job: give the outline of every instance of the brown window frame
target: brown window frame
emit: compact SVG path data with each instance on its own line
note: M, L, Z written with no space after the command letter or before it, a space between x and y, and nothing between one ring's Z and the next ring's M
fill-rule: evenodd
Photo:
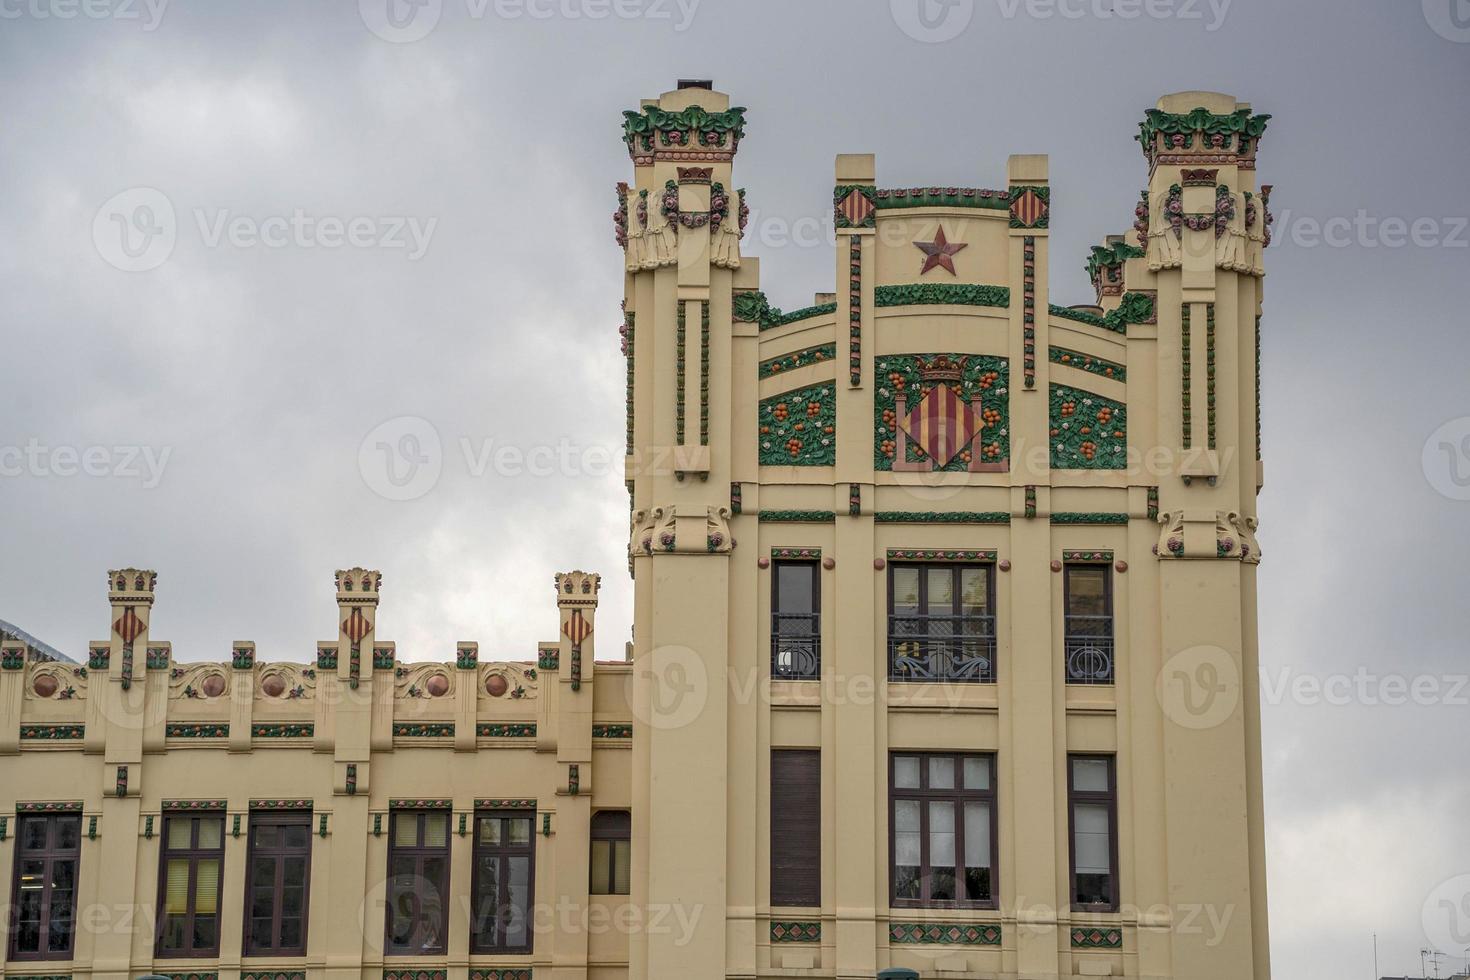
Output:
M404 809L390 811L387 898L384 929L384 955L394 957L405 956L441 956L446 954L451 920L449 904L450 880L452 875L450 813L449 809ZM409 854L414 860L414 877L423 880L423 864L426 859L442 858L444 870L443 879L439 884L438 898L442 916L442 928L436 945L429 947L393 943L393 924L394 920L393 899L396 893L393 885L395 858ZM422 843L425 839L426 818L432 815L442 816L445 822L445 839L443 845L430 845ZM399 820L414 819L417 823L416 845L400 845L396 843ZM417 926L410 934L410 940L419 932Z
M262 812L251 815L248 833L243 918L242 955L246 957L296 957L306 955L309 915L311 864L312 857L311 810ZM255 877L256 860L259 856L273 859L273 897L271 923L274 944L267 946L254 943L252 929L252 894L257 884ZM282 945L280 939L282 926L285 885L284 876L286 859L303 856L304 860L300 945ZM306 842L304 848L287 845L282 834L280 842L274 846L262 845L258 832L267 827L283 828L296 827L304 829Z
M1112 569L1107 562L1067 562L1063 570L1063 618L1064 658L1067 684L1111 686L1115 683L1116 660L1115 655L1115 596ZM1078 571L1100 572L1103 580L1105 613L1100 616L1072 613L1073 577Z
M1100 912L1118 912L1120 907L1118 803L1116 755L1100 753L1067 754L1069 873L1069 905L1075 911ZM1105 903L1077 903L1076 809L1079 804L1093 805L1104 804L1108 807L1109 831L1109 858L1110 866L1109 881L1110 901ZM1108 788L1106 792L1077 790L1075 786L1074 761L1105 761L1108 765Z
M528 954L533 952L535 936L534 922L536 871L536 851L535 810L495 810L475 812L470 902L471 925L470 952L477 954ZM481 913L481 858L488 855L499 861L497 909L510 909L508 863L510 858L524 856L528 859L526 906L522 911L526 941L521 944L509 944L486 938L485 922ZM482 843L480 829L483 821L494 820L509 821L519 819L529 823L528 840L523 845L509 842L508 831L502 831L502 841L497 844Z
M609 843L607 867L609 890L601 893L595 889L595 861L589 877L589 895L628 895L629 891L617 891L619 853L628 864L631 878L631 812L623 809L609 809L596 812L592 817L590 835L592 842L604 841ZM626 845L620 849L619 844Z
M822 863L821 750L782 748L771 751L770 838L770 861L769 900L772 907L819 908L822 903ZM807 787L807 798L814 803L814 825L798 829L813 845L803 854L804 866L780 863L787 851L776 843L791 821L791 815L778 791L777 758L800 759L814 768L815 785ZM802 878L808 879L803 887Z
M795 560L780 560L772 562L771 589L771 671L773 679L790 680L818 680L821 676L821 565L817 560L799 559ZM780 579L784 570L797 567L807 568L811 575L811 612L783 613L780 604ZM801 652L799 644L807 641L810 645L810 663L796 663L783 667L780 662L782 642L798 641L797 652ZM787 633L783 631L783 620L809 620L811 625L810 633Z
M220 954L225 872L225 813L220 811L165 814L163 820L159 865L158 913L155 957L159 959L176 959L216 957ZM189 864L187 910L183 915L185 947L178 949L165 948L168 865L170 860L187 860ZM198 871L200 862L209 859L218 861L219 870L215 900L215 940L212 946L194 947L195 918L198 914ZM199 843L201 823L207 820L218 820L220 828L220 841L217 847L202 847ZM190 846L181 848L170 848L171 828L177 822L188 822L190 826Z
M887 664L889 680L928 683L996 683L998 618L996 606L996 567L994 562L889 562L887 580ZM982 570L986 578L986 616L965 616L963 612L933 618L950 621L950 633L905 633L895 630L900 621L909 621L928 626L927 600L929 571L942 570L952 573L951 589L956 602L955 608L962 609L963 572L967 570ZM913 657L899 657L899 648L911 646L921 650L931 643L944 647L961 645L945 642L951 639L969 639L979 649L979 655L967 659L973 661L988 660L988 670L982 664L972 671L964 667L955 670L953 656L949 658L947 668L927 673L914 673ZM919 614L899 616L895 612L895 577L898 571L915 568L919 573ZM978 623L982 628L980 632L970 633L963 629L968 622ZM952 631L957 624L961 632Z
M80 866L81 816L77 814L22 814L17 818L16 827L11 909L9 915L8 959L15 961L69 960L73 957L76 939L76 913ZM43 863L41 888L42 892L37 948L35 952L19 950L19 923L22 883L21 869L23 861L39 861ZM70 925L65 950L50 950L52 925L59 919L53 913L53 865L68 862L73 864L71 898L65 919ZM27 825L43 824L45 828L44 844L39 848L26 848ZM76 846L68 848L59 845L60 830L64 823L73 823Z
M893 750L889 752L888 771L889 800L888 818L889 903L892 908L956 908L995 909L999 907L1000 879L1000 856L998 844L997 757L993 752L946 752ZM926 897L931 879L929 817L927 804L933 802L951 802L955 804L956 893L963 887L965 863L964 804L980 802L989 806L990 899L981 900L961 899L933 899ZM900 898L897 894L896 831L896 804L901 801L920 802L920 899ZM936 758L953 759L957 788L928 788L930 770L929 761ZM988 788L983 790L964 788L963 783L964 761L967 757L981 759L988 763ZM916 789L895 787L896 763L900 757L920 759L920 787Z

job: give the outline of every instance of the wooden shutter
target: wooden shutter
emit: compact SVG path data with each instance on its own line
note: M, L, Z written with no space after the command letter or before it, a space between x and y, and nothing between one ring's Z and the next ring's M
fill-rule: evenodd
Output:
M771 763L771 820L770 835L771 869L770 901L773 906L821 906L821 789L820 752L815 750L773 750Z

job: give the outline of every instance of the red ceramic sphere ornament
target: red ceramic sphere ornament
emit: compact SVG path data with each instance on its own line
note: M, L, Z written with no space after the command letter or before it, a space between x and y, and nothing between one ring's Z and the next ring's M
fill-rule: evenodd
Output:
M508 683L505 677L495 674L488 677L485 683L486 692L492 697L500 697L504 695L508 689Z
M830 570L835 569L835 559L828 557L823 559L822 564L825 569Z
M285 683L282 677L278 674L273 674L266 677L262 682L262 691L268 696L273 698L278 697L285 691Z
M201 686L202 691L206 696L211 698L221 696L225 690L225 682L223 676L219 674L211 674L203 679Z
M1063 566L1061 560L1051 560L1050 567L1053 572L1060 572Z
M58 683L55 677L49 674L43 674L36 677L33 682L33 689L36 694L43 698L50 698L55 694L58 688Z
M1008 572L1011 568L1011 562L1006 559L1001 559L998 564L999 570L1003 572Z
M447 677L441 673L437 673L430 676L426 681L425 688L428 694L433 697L440 697L447 693L449 685Z
M1126 561L1120 560L1115 563L1115 570L1120 573L1125 573L1128 569L1128 565Z
M883 558L874 559L873 566L875 570L881 570L885 568L886 563Z

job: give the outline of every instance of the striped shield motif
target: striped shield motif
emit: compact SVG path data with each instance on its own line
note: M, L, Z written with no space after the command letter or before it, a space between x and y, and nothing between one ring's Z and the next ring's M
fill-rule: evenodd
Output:
M586 619L580 609L573 609L569 618L563 625L562 632L571 642L574 649L579 651L583 642L592 632L592 626Z
M354 608L343 623L343 632L352 644L359 644L370 628L370 624L360 608Z
M124 612L113 625L114 630L125 644L131 644L144 631L144 625L140 617L138 617L131 606L125 608Z
M842 201L838 206L840 211L851 227L863 227L876 208L866 195L857 190L852 190Z
M984 425L974 408L946 384L936 384L903 420L904 430L939 468L947 465L977 437Z
M1034 227L1047 213L1047 203L1040 198L1033 190L1027 189L1012 202L1010 216L1024 227Z

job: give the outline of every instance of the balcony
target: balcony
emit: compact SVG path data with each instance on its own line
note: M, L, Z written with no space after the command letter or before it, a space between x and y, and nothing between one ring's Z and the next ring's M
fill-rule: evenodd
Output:
M889 615L889 679L899 681L928 681L982 683L995 683L995 618L990 616Z
M772 618L772 663L771 668L772 678L778 680L810 680L820 678L821 669L820 654L820 623L818 614L793 614L773 613Z
M1113 621L1111 616L1067 616L1064 642L1066 671L1066 683L1078 685L1112 685L1114 681L1114 654Z

